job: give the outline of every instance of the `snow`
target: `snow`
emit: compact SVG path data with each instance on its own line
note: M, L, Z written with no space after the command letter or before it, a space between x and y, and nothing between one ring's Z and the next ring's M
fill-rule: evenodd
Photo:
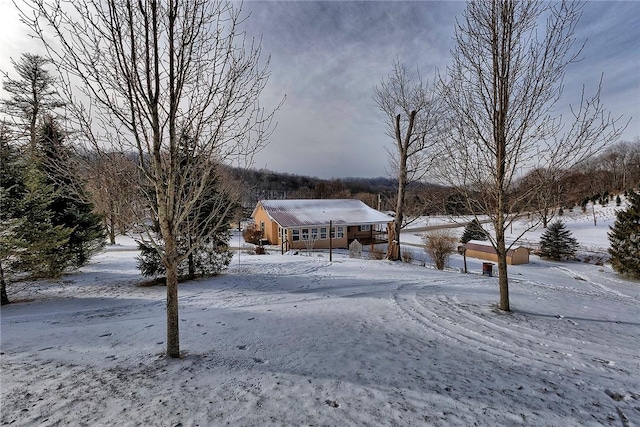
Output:
M607 265L546 261L532 255L530 265L509 266L511 314L494 309L498 299L497 278L481 276L481 260L468 259L470 274L460 273L462 257L452 256L448 270L440 271L422 265L348 258L344 251L333 255L332 263L326 252L307 256L280 255L275 250L261 257L238 251L228 272L219 277L180 284L180 328L183 359L165 358L165 287L144 285L135 267L135 241L119 236L117 245L109 247L86 267L56 283L39 283L11 296L21 301L2 308L0 323L2 409L0 421L4 425L262 425L430 425L439 426L498 425L627 426L640 424L640 282L622 279ZM565 215L568 227L585 247L596 249L604 245L613 214L602 211L596 227L586 214ZM422 239L410 230L402 235L401 242ZM525 238L534 241L541 230L526 234Z
M274 220L282 227L309 226L323 226L332 224L386 224L394 219L390 216L374 209L357 199L294 199L290 200L263 200L259 202L270 216ZM258 208L257 206L254 210L254 216Z

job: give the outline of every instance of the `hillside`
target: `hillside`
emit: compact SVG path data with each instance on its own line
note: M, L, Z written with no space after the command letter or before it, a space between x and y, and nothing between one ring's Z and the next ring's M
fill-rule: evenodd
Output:
M326 256L252 255L238 251L227 274L180 285L182 360L165 359L165 291L163 286L141 287L135 263L136 248L131 238L120 237L117 245L110 247L87 267L57 283L42 283L21 292L22 302L3 307L1 319L2 424L23 425L337 425L553 425L574 426L597 425L627 426L640 424L640 343L637 339L640 315L640 283L619 278L609 267L577 262L555 263L533 257L531 264L509 268L512 313L496 312L497 278L480 276L480 261L470 261L470 275L455 269L440 271L415 265L349 258L338 253L331 263ZM583 243L594 234L576 220L573 229Z

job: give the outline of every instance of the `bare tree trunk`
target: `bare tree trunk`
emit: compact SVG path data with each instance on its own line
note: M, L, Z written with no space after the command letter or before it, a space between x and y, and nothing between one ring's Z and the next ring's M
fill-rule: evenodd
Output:
M111 245L115 245L116 241L115 239L116 235L116 230L115 232L116 226L115 214L113 211L114 207L112 202L109 203L109 204L111 208L110 212L108 214L108 220L109 224L107 228L109 233L109 237L110 243Z
M178 255L175 240L170 237L165 243L165 256L167 303L166 301L167 327L167 356L174 358L180 358L179 332L178 278L177 270L178 262L177 264Z
M398 237L399 231L397 225L395 221L388 223L388 246L386 259L393 260L398 260L400 257L400 247Z
M196 276L196 272L195 257L194 253L192 249L194 244L193 239L190 233L187 237L188 241L188 248L189 252L188 259L188 276L189 280L193 280Z
M496 250L498 257L498 270L499 292L499 309L505 311L510 311L509 294L509 288L507 270L507 252L504 237L504 232L496 232L496 238L497 246Z
M10 301L7 294L6 287L6 283L4 275L4 270L2 266L2 263L0 261L0 305L6 305L10 303Z

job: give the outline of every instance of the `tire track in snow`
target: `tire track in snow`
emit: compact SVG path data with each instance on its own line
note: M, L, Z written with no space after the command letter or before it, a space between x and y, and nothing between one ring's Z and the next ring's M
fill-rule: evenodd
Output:
M547 291L563 293L570 292L576 295L586 297L593 298L626 304L637 305L639 300L632 296L628 296L619 292L607 289L606 287L598 285L584 278L583 275L576 273L573 278L589 285L589 289L575 287L550 284L533 280L528 280L516 278L509 278L509 283L517 284L524 287L529 288L533 287Z
M446 296L433 296L436 300L431 302L433 308L426 306L427 298L419 298L417 293L405 293L394 295L395 302L400 309L416 321L443 338L458 343L467 350L475 350L511 362L516 362L546 370L550 367L577 371L581 369L588 370L590 374L609 379L614 375L628 377L629 373L621 372L617 367L613 368L605 364L606 360L594 357L591 361L582 360L577 367L571 366L572 362L567 360L571 353L564 354L553 350L560 345L546 337L538 338L535 333L530 333L530 339L520 339L524 336L521 331L516 332L506 327L501 330L494 327L488 327L488 321L483 321L479 316L468 313L461 315L464 310L452 310L453 305ZM543 346L551 351L538 350L535 346Z
M566 267L557 267L555 268L571 277L575 278L576 280L580 280L586 282L598 291L604 292L610 295L614 295L620 297L624 299L633 298L632 296L624 294L618 291L609 288L605 285L592 280L587 276L581 273L578 273Z
M470 305L460 302L456 296L450 297L438 296L439 305L445 306L454 313L456 319L463 318L469 323L483 327L485 332L492 335L509 336L511 341L518 347L529 347L537 345L553 349L552 352L568 357L572 361L583 367L592 368L599 366L604 362L601 355L610 353L610 347L596 343L564 337L562 341L551 340L548 334L523 324L523 321L529 323L533 320L530 315L517 312L510 316L495 316L490 320L467 309ZM631 361L637 356L634 349L628 348L616 347L616 367L614 370L630 374L617 366L620 361ZM498 323L502 318L509 318L509 321ZM549 353L543 352L546 356ZM597 364L593 365L594 360Z

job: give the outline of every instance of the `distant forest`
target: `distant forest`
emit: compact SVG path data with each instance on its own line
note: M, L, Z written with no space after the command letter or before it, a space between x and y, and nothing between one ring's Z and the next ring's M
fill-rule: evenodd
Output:
M624 141L610 146L598 155L568 170L555 172L549 179L549 171L535 170L520 178L512 190L514 197L518 194L518 187L536 184L543 177L547 182L546 189L536 201L529 201L535 205L522 206L521 211L542 211L579 206L584 207L589 201L603 204L615 201L616 195L625 193L628 189L640 189L640 138L630 141ZM348 198L359 199L371 207L384 211L394 211L397 188L397 180L386 177L365 178L349 177L329 180L261 169L257 170L231 169L232 176L243 186L242 204L246 216L250 215L257 202L264 199L313 199ZM410 185L406 200L407 215L470 214L454 190L436 184L418 182Z

